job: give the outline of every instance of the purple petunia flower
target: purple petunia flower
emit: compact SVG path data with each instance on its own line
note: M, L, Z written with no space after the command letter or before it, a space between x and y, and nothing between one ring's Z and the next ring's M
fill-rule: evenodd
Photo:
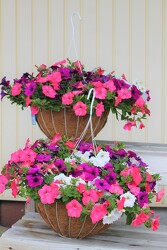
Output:
M110 145L106 145L106 148L105 148L108 153L109 151L109 155L111 159L112 157L114 153L115 152L111 149Z
M58 159L54 162L54 165L58 168L59 172L61 172L67 169L64 163L64 160Z
M131 89L132 98L135 100L136 100L140 97L141 93L135 85L133 85Z
M27 84L27 87L26 87L24 92L26 96L31 97L35 91L36 87L36 83L35 82L31 82Z
M83 167L83 173L85 177L85 180L88 181L92 181L97 177L99 173L99 169L97 167L93 166L89 166L89 165L88 163L84 163L79 165L82 167Z
M92 147L92 144L88 142L81 142L79 146L79 149L83 154L87 151L91 151Z
M108 172L113 172L113 167L112 163L108 162L108 163L104 165L103 169L110 171Z
M29 169L27 173L26 179L28 182L29 187L33 188L39 186L43 183L43 179L41 174L38 168L31 168L33 169Z
M137 197L139 205L141 208L143 207L145 203L148 203L148 194L145 190L144 192L139 192L138 196Z
M117 175L116 173L112 171L112 173L111 171L108 175L104 176L104 178L110 185L114 183L115 183Z
M58 69L61 74L61 75L63 79L64 80L71 79L70 72L71 71L67 68L60 68Z
M101 190L106 190L107 192L110 188L110 186L106 180L100 179L96 179L95 182L96 187Z
M129 88L130 86L131 85L127 83L123 80L121 80L114 78L112 79L117 90L119 90L123 88Z
M47 162L51 159L51 155L47 154L38 154L36 158L37 161L40 162Z

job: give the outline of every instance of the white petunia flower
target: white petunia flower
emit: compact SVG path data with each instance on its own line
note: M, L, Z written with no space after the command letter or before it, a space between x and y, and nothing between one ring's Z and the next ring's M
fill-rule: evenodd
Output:
M133 207L135 202L136 198L133 194L128 191L127 193L121 195L120 198L120 200L123 196L125 199L124 207Z
M55 176L54 179L54 181L59 180L59 181L63 181L66 185L70 185L72 177L70 175L69 177L64 175L65 174L61 173L60 174Z
M111 224L115 221L116 221L122 216L122 212L117 210L118 209L115 209L111 211L111 213L106 216L103 217L103 224Z
M86 184L86 182L81 178L77 178L78 180L75 185L77 186L81 183L82 184Z
M141 81L139 83L136 79L135 81L134 79L133 84L134 85L143 93L147 90L146 89L144 85Z
M97 155L96 157L91 157L90 160L95 166L102 167L110 161L110 159L109 152L107 152L101 149Z

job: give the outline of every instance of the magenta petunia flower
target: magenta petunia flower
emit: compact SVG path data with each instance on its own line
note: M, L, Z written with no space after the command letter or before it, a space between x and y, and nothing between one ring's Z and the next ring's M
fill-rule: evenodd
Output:
M47 162L51 159L51 155L47 154L38 154L36 158L37 161L42 162Z
M86 182L87 181L92 181L97 177L99 173L99 169L97 167L93 166L89 166L89 164L87 163L82 163L84 164L80 164L83 168L83 176Z
M138 202L140 207L143 207L145 203L148 203L148 194L145 190L144 192L139 192L138 197L137 195Z
M111 184L115 183L117 175L115 172L111 171L110 172L108 175L104 176L104 178L107 182L108 183L111 185Z
M36 83L35 82L32 82L28 83L24 91L25 95L29 97L31 97L35 91L36 87Z
M43 179L41 174L38 168L33 168L29 169L26 176L26 180L28 181L28 186L32 188L39 186L43 183Z
M58 168L59 172L65 171L67 169L64 163L64 160L58 159L54 162L54 165Z
M100 190L104 190L108 191L110 188L110 186L106 180L100 179L96 179L95 182L96 187Z

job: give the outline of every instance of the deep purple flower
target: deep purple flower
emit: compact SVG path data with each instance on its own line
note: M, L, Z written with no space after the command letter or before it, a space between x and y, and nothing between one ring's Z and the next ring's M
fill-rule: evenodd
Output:
M125 157L127 154L125 150L124 149L120 149L115 153L121 157Z
M107 192L110 188L110 186L106 180L100 179L96 179L95 182L96 187L101 190L106 190Z
M71 71L67 68L59 68L58 71L60 72L63 79L64 80L71 79L70 72Z
M89 166L89 165L88 163L84 163L79 165L82 167L83 167L83 173L86 181L92 181L97 177L99 173L99 169L97 167L93 166Z
M26 179L28 182L29 187L33 188L39 186L43 183L43 179L40 171L38 168L32 168L28 170L26 177Z
M131 89L132 98L135 100L136 100L140 97L141 93L135 85L133 85Z
M10 81L8 81L10 80L6 81L6 77L3 77L1 82L0 85L2 85L6 87L8 87L10 85Z
M59 147L52 144L48 145L46 145L47 148L55 153L57 153L59 149Z
M103 169L104 169L109 171L110 172L108 173L113 172L113 167L112 163L108 162L108 163L104 165Z
M37 161L40 162L47 162L51 159L51 155L47 154L38 154L36 158Z
M85 142L81 142L79 146L79 150L83 153L85 153L87 151L91 151L92 147L93 147L92 144L93 143Z
M115 172L110 172L108 175L104 176L104 178L110 185L114 183L115 183L117 175Z
M155 179L154 181L149 183L150 185L150 189L153 190L156 184L156 183Z
M24 92L26 96L31 97L35 91L36 87L36 83L35 82L32 82L28 83L26 87Z
M148 102L151 98L150 97L150 91L148 89L146 92L147 96L148 95L147 100Z
M145 203L148 203L148 194L145 190L144 192L139 192L138 196L137 197L139 205L141 208L143 207Z
M127 83L123 80L121 80L119 79L114 78L112 79L117 90L119 90L123 88L129 88L130 86L131 85Z
M111 159L114 153L114 151L112 150L110 145L106 145L106 148L105 148L108 153L109 151L109 155Z
M59 172L65 171L67 169L65 165L64 160L60 159L57 159L54 163L54 165L58 168Z

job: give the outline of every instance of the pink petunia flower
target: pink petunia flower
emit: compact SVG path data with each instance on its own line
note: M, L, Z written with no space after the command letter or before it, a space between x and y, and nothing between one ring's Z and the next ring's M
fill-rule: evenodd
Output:
M142 211L140 214L136 214L136 218L133 220L131 225L134 226L139 226L146 222L149 218L150 216L150 214L146 214Z
M20 94L21 93L21 89L22 85L23 84L17 83L11 88L11 92L12 96L16 96Z
M96 190L90 189L91 190L86 190L83 194L83 196L82 201L84 205L86 205L91 201L94 203L98 201L99 200L99 196Z
M26 97L28 98L25 98L26 107L29 106L32 101L30 98L31 97Z
M65 94L62 96L62 104L64 105L68 105L72 104L74 96L75 95L71 92L69 92Z
M128 122L124 125L123 129L126 130L130 131L132 127L132 126L136 126L136 121L132 121L131 123L130 121Z
M152 226L152 230L157 230L160 224L159 223L160 216L159 214L156 218L152 219L151 226Z
M114 106L118 106L118 105L122 100L121 96L117 96L119 97L115 97L115 102Z
M65 59L63 60L55 63L51 66L56 66L61 65L66 63L66 60Z
M136 185L134 185L128 184L128 188L130 189L130 192L136 196L138 195L140 191L140 187L136 187Z
M53 87L45 85L46 86L42 86L42 91L44 95L50 97L51 98L55 98L56 94L55 89L54 91Z
M84 193L86 189L86 185L82 183L79 183L77 187L76 185L76 190L80 193Z
M107 210L105 205L101 204L96 204L92 210L90 216L91 219L93 224L94 224L102 219L104 215L105 216L107 214Z
M32 115L34 115L38 114L39 110L39 108L35 106L31 106L30 109L31 107L31 111Z
M160 202L164 195L164 188L162 188L156 195L156 202Z
M145 104L145 102L143 98L141 97L140 97L136 100L135 105L138 107L143 108L143 107Z
M75 143L71 141L68 141L64 144L70 149L74 149L75 147Z
M50 204L54 203L56 197L57 198L59 195L59 187L54 183L53 182L50 186L45 184L38 192L38 193L40 197L41 202L44 204Z
M114 81L112 80L110 80L104 83L105 88L107 88L110 92L114 92L116 89L115 84L114 86Z
M124 208L125 198L126 197L122 197L121 200L117 200L117 207L118 211L122 210Z
M116 184L112 184L110 187L109 192L117 194L123 194L123 189L117 182Z
M102 113L105 111L104 106L102 102L101 102L97 104L96 107L96 115L97 117L101 117Z
M85 116L87 112L87 105L80 101L81 102L76 103L73 107L74 111L76 116Z
M131 98L132 94L131 96L131 91L126 88L123 88L117 91L119 97L120 95L121 99L127 99Z
M141 129L145 128L145 125L141 122L140 121L139 129Z
M8 182L8 180L4 175L0 175L0 194L4 192L5 190L5 186Z
M66 208L68 213L68 216L78 218L80 217L82 210L82 206L76 199L72 199L74 200L70 200L72 201L66 204Z
M94 87L95 91L95 97L98 98L102 100L106 98L107 94L107 92L106 88L102 87Z
M58 133L57 132L51 140L50 139L51 144L52 144L56 145L61 139L61 135Z

